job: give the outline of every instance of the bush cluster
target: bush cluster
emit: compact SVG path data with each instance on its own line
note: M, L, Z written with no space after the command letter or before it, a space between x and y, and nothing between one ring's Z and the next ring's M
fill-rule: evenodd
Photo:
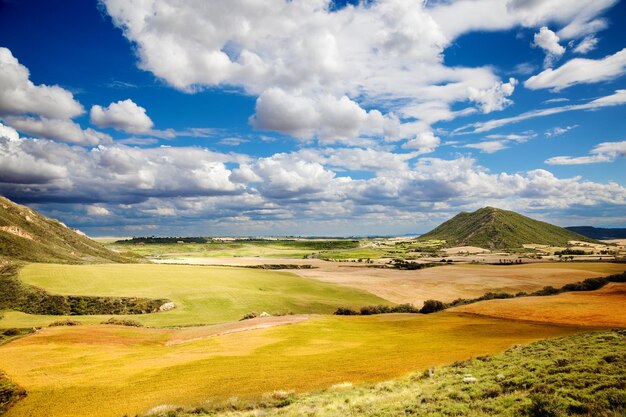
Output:
M118 325L133 327L143 327L143 324L135 320L119 318L117 318L113 317L105 321L101 322L101 324L105 324Z

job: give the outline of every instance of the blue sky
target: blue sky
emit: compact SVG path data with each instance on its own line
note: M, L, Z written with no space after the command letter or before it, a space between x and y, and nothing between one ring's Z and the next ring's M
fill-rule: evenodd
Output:
M269 0L254 5L242 0L220 1L126 0L0 1L0 193L94 235L348 235L422 233L460 211L494 205L562 225L626 226L626 76L626 39L622 23L626 18L626 2L613 0L468 0L444 1L390 0L351 2Z

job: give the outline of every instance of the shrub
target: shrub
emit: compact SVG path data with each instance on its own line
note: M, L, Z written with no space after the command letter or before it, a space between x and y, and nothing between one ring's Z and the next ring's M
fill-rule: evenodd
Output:
M428 314L443 310L446 308L446 305L442 302L438 300L434 300L430 299L425 301L423 306L420 310L420 313L424 314Z
M407 303L405 304L400 304L395 306L391 308L391 312L396 313L419 313L419 309L414 306L413 304Z
M546 286L542 289L534 292L530 295L539 296L545 296L558 294L562 291L551 286Z
M361 316L362 315L368 315L383 314L391 312L390 307L383 305L377 305L373 306L365 306L360 309Z
M538 394L534 394L530 396L531 404L526 408L525 413L528 417L558 417L562 415L555 399L551 396L542 395Z
M48 325L49 327L66 326L78 326L82 324L81 322L69 319L65 320L55 321Z
M8 328L10 329L6 329L3 333L4 336L16 336L20 334L21 333L19 329L15 328Z
M244 315L239 321L247 320L252 319L257 317L257 314L255 312L251 312Z
M100 323L103 324L120 325L124 326L135 327L144 327L142 326L144 325L137 321L129 319L115 318L111 318L108 320Z
M358 312L350 307L340 307L333 313L336 315L359 315L359 312Z

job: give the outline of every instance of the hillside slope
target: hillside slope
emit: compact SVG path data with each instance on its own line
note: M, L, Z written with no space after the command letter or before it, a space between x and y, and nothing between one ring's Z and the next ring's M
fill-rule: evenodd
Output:
M539 244L555 246L565 246L570 240L593 242L595 241L579 234L545 222L538 221L514 212L490 207L486 207L471 213L462 212L426 234L420 236L419 240L445 240L448 246L475 246L493 249L520 248L525 244Z
M566 229L580 234L593 239L622 239L626 238L626 228L598 228L591 226L575 226L571 227L566 227Z
M78 263L111 262L128 262L127 259L107 249L101 245L69 228L56 220L48 218L27 207L15 203L4 197L0 197L0 258L33 262Z

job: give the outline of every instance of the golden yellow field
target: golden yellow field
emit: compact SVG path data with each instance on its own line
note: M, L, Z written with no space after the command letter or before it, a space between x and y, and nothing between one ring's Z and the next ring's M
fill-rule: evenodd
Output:
M113 326L88 326L45 328L34 335L0 346L1 367L13 380L27 389L29 395L8 412L7 417L30 416L66 417L73 416L120 416L146 412L159 404L200 405L237 396L241 398L259 398L265 393L277 390L309 391L348 381L354 383L389 379L428 367L446 364L454 361L501 351L515 344L580 332L578 327L519 322L449 313L430 315L391 315L356 317L315 316L303 322L277 327L215 335L215 329L148 329Z
M626 284L616 283L611 283L598 291L562 293L558 295L542 297L527 297L512 299L484 301L454 308L449 311L463 312L488 316L512 319L589 326L626 327Z

